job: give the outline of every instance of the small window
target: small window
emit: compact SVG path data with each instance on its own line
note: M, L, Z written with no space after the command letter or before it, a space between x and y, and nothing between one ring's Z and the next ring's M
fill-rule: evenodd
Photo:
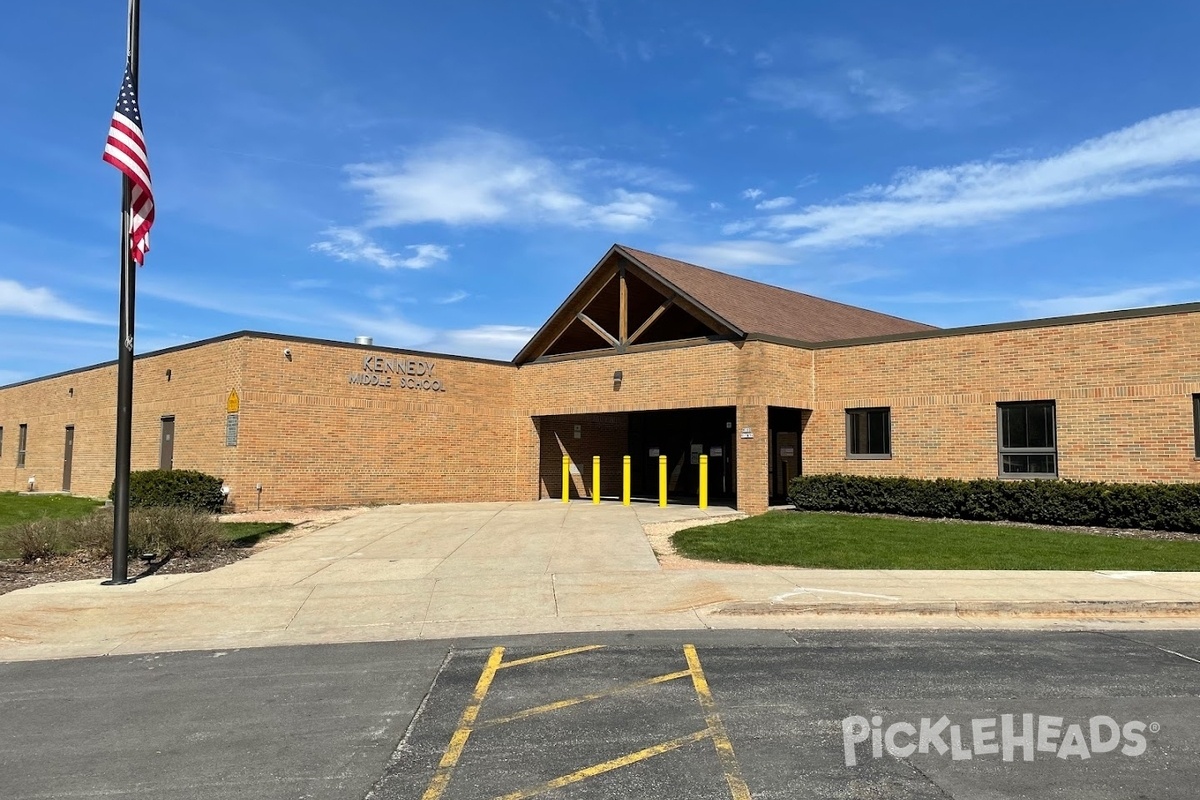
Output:
M3 426L0 426L0 459L3 455L3 435L4 431Z
M998 404L999 473L1001 477L1057 477L1056 424L1056 409L1054 400L1030 402Z
M28 424L19 424L17 460L16 467L21 468L25 467Z
M1195 455L1200 460L1200 394L1194 394L1193 399L1194 438ZM0 435L2 435L2 429L0 429Z
M890 408L876 408L846 409L847 458L891 458L890 433Z

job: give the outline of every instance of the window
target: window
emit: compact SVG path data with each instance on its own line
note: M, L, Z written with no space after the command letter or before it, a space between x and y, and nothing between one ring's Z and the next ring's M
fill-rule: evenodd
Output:
M1200 394L1194 394L1193 398L1194 437L1195 456L1200 459ZM0 429L0 435L2 435L2 429Z
M3 426L0 426L0 458L3 454L3 435L4 431Z
M28 424L19 424L17 460L16 467L22 469L25 465Z
M847 458L891 458L890 435L890 408L877 408L846 409Z
M1056 426L1055 401L1037 401L1031 402L998 404L999 473L1001 477L1057 477Z

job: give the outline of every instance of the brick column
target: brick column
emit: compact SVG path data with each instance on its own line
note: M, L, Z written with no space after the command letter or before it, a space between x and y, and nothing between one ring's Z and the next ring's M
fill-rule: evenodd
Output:
M768 508L769 487L768 483L769 449L768 410L766 406L739 406L736 413L737 503L739 509L750 514L764 513ZM753 438L740 438L747 427L751 431Z

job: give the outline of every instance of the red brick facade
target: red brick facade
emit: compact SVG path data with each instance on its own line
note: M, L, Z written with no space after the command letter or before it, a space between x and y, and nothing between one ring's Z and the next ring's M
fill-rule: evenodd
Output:
M708 407L736 407L736 458L738 506L753 513L767 508L769 457L768 408L808 409L800 445L804 471L967 478L997 476L997 402L1052 399L1056 404L1059 476L1074 479L1125 481L1200 481L1194 443L1192 394L1200 393L1200 309L1135 315L896 337L873 343L788 344L754 340L724 341L521 365L249 333L142 356L136 360L133 469L158 467L163 416L175 419L174 466L211 472L227 481L235 508L473 500L524 500L561 493L561 454L568 453L579 471L572 475L572 497L591 497L591 457L602 457L602 495L620 492L619 462L629 438L625 412ZM116 368L107 364L0 389L0 490L25 490L32 476L39 491L61 489L65 427L75 426L72 492L104 496L112 482ZM859 460L846 457L845 409L870 406L891 409L891 458ZM239 396L237 445L226 446L229 392ZM20 424L29 425L24 468L16 467Z

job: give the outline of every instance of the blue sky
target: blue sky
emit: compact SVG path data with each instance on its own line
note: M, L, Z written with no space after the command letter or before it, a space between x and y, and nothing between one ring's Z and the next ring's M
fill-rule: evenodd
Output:
M141 100L158 204L151 251L138 278L137 351L144 352L245 328L344 340L366 333L381 345L510 358L614 241L942 327L1200 300L1200 5L1189 0L1142 5L1066 0L1004 3L586 2L223 0L189 3L143 0ZM119 173L99 160L125 57L122 0L42 0L8 8L0 39L4 107L19 112L0 131L0 385L116 357Z

